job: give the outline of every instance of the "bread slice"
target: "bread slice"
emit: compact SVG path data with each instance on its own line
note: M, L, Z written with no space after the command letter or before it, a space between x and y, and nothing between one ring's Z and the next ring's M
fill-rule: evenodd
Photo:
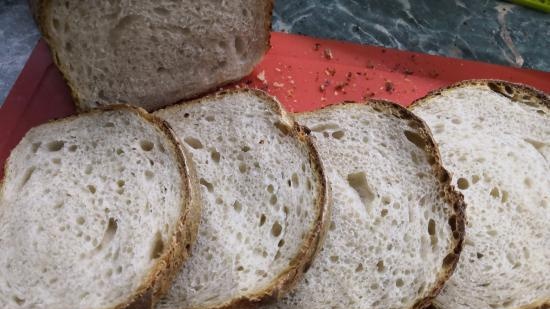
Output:
M308 266L321 240L325 221L328 215L328 193L323 171L315 150L308 136L285 113L276 101L260 91L244 90L232 92L222 92L212 96L161 110L155 113L169 122L191 153L196 164L204 202L204 210L198 238L198 244L168 293L159 303L158 308L238 308L284 293L300 276L304 268Z
M435 303L436 307L461 309L506 308L550 308L550 202L550 96L524 86L498 81L481 81L464 82L435 92L413 104L413 111L429 124L439 145L444 165L452 174L452 181L464 195L467 206L467 220L465 246L457 270Z
M31 129L12 152L5 166L5 178L0 190L0 296L0 308L24 308L124 308L132 304L140 304L146 309L167 289L171 279L187 256L196 236L200 213L200 205L192 169L168 126L160 120L139 109L121 106L113 106L102 111L97 111L48 123Z
M55 62L63 73L70 86L77 105L82 110L114 102L129 103L151 110L173 103L181 99L193 97L232 81L238 80L250 73L268 49L272 6L272 0L194 1L190 0L128 1L34 0L33 4L42 32L52 51Z
M296 120L311 130L331 183L334 203L330 228L323 248L297 288L277 303L267 305L263 308L424 308L438 292L453 270L460 254L464 226L462 197L451 188L447 172L440 166L438 153L424 123L405 109L392 103L381 101L371 101L367 103L350 103L335 105L317 111L295 115Z

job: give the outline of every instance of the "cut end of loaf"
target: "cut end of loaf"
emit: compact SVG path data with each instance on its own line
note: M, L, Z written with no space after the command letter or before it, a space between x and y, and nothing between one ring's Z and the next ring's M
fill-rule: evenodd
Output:
M47 2L47 6L39 9L41 27L53 53L57 64L69 83L80 108L84 110L116 102L133 104L149 110L157 109L185 98L190 98L246 76L260 60L268 48L272 5L271 1L202 1L198 4L192 1L164 1L131 3L127 1L117 2L92 2L51 0Z

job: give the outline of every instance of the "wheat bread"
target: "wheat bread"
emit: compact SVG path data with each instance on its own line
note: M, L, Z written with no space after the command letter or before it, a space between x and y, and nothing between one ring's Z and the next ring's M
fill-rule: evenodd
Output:
M433 304L439 308L467 309L525 308L550 308L550 191L550 99L547 95L524 86L499 81L479 80L460 83L434 92L413 104L412 110L426 121L439 145L444 166L452 173L452 183L463 193L467 206L467 223L463 254L455 273Z
M315 149L306 133L288 117L276 101L261 91L241 90L221 93L198 100L173 106L154 113L169 122L192 155L195 162L205 204L198 239L198 244L168 293L159 303L158 308L242 308L268 298L275 298L290 288L309 264L321 241L329 206L329 195L323 171Z
M30 2L43 34L51 49L55 62L62 72L70 87L77 106L82 110L115 102L135 104L149 111L186 98L191 98L227 83L240 79L250 73L269 48L269 36L271 25L271 12L273 4L271 0L195 1L188 0L130 1L35 0Z
M124 106L112 106L108 108L43 124L30 130L12 152L5 166L5 177L0 188L0 295L0 307L8 309L37 308L73 309L78 308L123 308L138 304L146 308L150 307L168 287L170 281L188 255L196 236L200 214L199 196L193 169L170 129L164 122L140 109Z
M320 110L295 115L296 121L310 129L328 174L334 201L331 223L324 246L303 279L296 288L278 302L267 305L263 308L301 308L305 309L344 308L424 308L438 292L453 270L460 253L464 227L462 197L450 186L448 174L441 166L438 152L424 123L404 108L392 103L381 101L370 101L366 103L348 103L330 106Z

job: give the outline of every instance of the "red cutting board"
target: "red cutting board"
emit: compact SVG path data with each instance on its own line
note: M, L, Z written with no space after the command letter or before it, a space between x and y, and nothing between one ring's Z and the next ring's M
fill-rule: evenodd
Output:
M429 91L464 79L487 78L501 79L526 84L550 93L550 73L502 66L382 48L280 33L272 33L271 40L272 48L251 75L231 87L253 87L265 90L278 98L289 111L304 111L347 100L363 100L367 98L387 99L406 106L414 100L423 96ZM75 112L68 88L53 63L48 48L42 40L37 45L3 105L0 109L0 167L12 150L29 128L55 118L71 115ZM0 180L4 172L0 168Z

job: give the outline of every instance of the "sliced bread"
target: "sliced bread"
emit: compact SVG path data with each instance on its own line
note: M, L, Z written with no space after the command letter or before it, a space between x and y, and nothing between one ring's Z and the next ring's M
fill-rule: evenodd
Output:
M272 297L277 297L291 287L309 264L320 243L328 212L328 189L317 153L306 133L288 117L276 101L262 92L250 90L223 92L199 100L180 104L155 113L167 120L192 154L197 167L204 205L197 246L167 295L159 303L158 308L239 308Z
M295 115L296 121L310 129L329 177L334 203L329 231L323 248L300 284L279 302L268 305L264 308L382 308L424 308L438 292L453 270L460 252L464 229L462 197L451 188L447 172L441 167L438 153L424 123L405 109L392 103L380 101L364 103L350 103L331 106L318 111Z
M133 304L149 306L167 289L171 279L187 256L196 236L200 213L200 205L197 201L198 191L192 180L195 176L173 134L165 123L140 109L122 106L112 107L48 123L31 129L12 152L5 166L5 176L0 192L0 307L9 309L34 308L72 309L77 308L124 308Z
M452 182L463 193L467 206L467 222L463 254L456 272L434 303L436 307L464 309L529 308L550 308L550 212L550 100L549 96L527 87L498 81L481 81L464 82L435 92L413 104L413 111L428 123L439 145L444 166L452 173Z
M134 104L149 110L158 108L185 98L193 97L226 83L237 80L249 74L268 49L272 6L272 0L194 1L190 0L128 1L34 0L32 4L42 32L52 51L55 61L68 82L78 107L84 109L118 102Z

